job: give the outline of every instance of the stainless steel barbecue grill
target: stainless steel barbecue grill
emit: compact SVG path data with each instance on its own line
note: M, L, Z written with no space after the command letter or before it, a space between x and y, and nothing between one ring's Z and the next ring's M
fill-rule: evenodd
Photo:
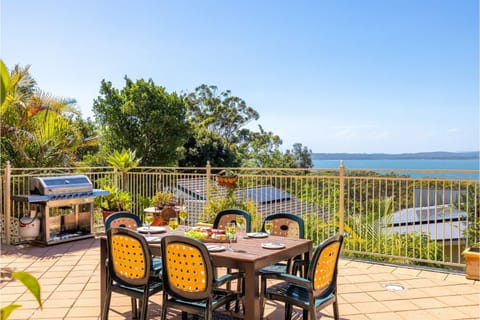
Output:
M30 215L34 215L40 219L41 225L39 234L34 241L41 244L46 245L75 240L93 236L93 203L96 196L108 195L108 191L96 189L93 189L93 185L86 175L73 175L71 176L41 177L32 177L29 181L30 195L20 195L12 196L13 200L28 202L29 204Z

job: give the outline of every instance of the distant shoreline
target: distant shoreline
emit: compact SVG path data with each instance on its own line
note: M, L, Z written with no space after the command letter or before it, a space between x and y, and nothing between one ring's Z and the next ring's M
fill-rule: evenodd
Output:
M312 160L391 160L414 159L416 160L431 159L442 160L440 159L451 160L465 160L480 159L480 151L458 152L444 152L441 151L437 152L404 153L398 154L376 153L312 153Z

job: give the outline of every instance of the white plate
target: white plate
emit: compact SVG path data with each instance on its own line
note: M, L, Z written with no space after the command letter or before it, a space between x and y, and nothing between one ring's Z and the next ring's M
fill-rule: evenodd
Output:
M161 239L163 238L159 237L145 237L146 241L149 243L157 243L161 242Z
M268 249L280 249L285 247L285 245L281 243L262 243L262 247Z
M251 238L264 238L268 237L268 233L260 232L255 232L251 233L247 233L247 236Z
M206 245L207 249L211 252L218 252L226 250L227 249L223 246L217 245Z
M157 226L150 226L150 233L162 233L167 231L165 227ZM138 227L137 230L137 232L144 233L148 233L148 228L146 227Z

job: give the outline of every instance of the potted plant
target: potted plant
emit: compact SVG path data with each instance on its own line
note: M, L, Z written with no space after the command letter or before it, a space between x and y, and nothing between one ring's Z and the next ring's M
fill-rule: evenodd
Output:
M167 225L170 217L176 217L177 213L175 207L177 203L177 199L175 194L168 192L157 192L152 198L152 205L154 206L153 219L152 225L154 226L163 225Z
M467 279L476 280L480 280L480 243L477 243L466 249L462 253L465 259L466 268L465 269L466 277Z
M131 209L133 204L132 198L130 193L119 189L115 187L111 186L105 186L103 189L109 192L109 194L102 197L101 199L100 208L102 209L103 219L105 222L106 217L113 213L121 211L127 211Z
M230 169L224 169L226 170L221 170L216 176L217 185L232 189L235 188L236 178L237 180L237 175L233 173Z
M466 248L462 253L465 259L466 269L465 267L466 279L480 280L480 218L479 214L480 210L480 206L478 199L477 188L472 185L466 193L460 195L461 199L460 204L458 208L466 212L468 216L468 223L467 227L464 231L464 235L466 239Z
M176 198L175 194L167 192L157 192L152 198L152 203L155 208L160 210L164 208L166 206L175 206L176 204Z

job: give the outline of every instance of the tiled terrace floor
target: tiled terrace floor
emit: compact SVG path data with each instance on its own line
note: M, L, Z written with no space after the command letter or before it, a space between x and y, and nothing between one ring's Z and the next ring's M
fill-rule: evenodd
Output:
M466 280L463 275L444 273L408 268L373 264L345 259L339 261L339 307L341 319L436 319L480 319L480 285L478 281ZM19 282L0 282L1 307L14 302L23 306L13 312L10 319L99 319L100 272L99 267L99 240L92 238L46 247L3 247L0 266L20 271L27 271L38 277L42 290L43 310L38 310L33 297ZM130 299L114 294L112 298L112 308L110 312L110 319L130 319ZM160 319L160 310L161 294L151 299L149 319ZM269 303L266 313L269 319L283 319L283 306ZM400 284L407 290L394 292L385 290L384 285L389 283ZM325 319L332 318L332 307L327 307L323 313ZM172 314L169 319L177 319L176 315ZM298 314L291 320L300 318Z

